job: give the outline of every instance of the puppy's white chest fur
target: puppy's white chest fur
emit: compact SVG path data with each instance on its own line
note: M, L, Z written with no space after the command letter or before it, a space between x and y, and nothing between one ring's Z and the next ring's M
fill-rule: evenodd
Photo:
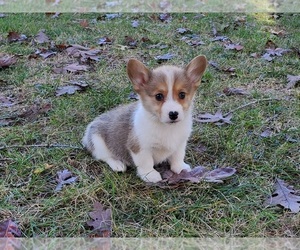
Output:
M177 150L180 145L185 144L191 132L192 126L192 119L190 114L187 115L185 119L177 123L168 123L168 124L159 122L140 105L136 111L133 122L133 133L136 137L140 146L140 150L147 150L152 153L155 165L162 162L166 160Z

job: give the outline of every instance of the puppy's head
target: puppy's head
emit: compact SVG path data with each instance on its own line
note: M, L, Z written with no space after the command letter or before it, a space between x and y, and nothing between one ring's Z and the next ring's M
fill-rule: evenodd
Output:
M143 63L135 59L129 59L127 66L127 73L133 85L134 89L139 95L145 109L149 112L161 122L164 123L175 123L183 120L190 109L195 92L200 84L202 76L206 68L207 61L205 56L196 56L185 68L181 68L173 66L162 66L150 71Z

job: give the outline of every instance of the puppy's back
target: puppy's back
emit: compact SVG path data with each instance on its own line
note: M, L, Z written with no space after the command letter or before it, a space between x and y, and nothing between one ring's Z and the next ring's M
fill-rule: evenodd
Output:
M126 146L130 135L132 130L134 113L137 107L137 103L132 103L124 106L120 106L101 115L94 119L88 126L82 141L83 144L92 154L95 149L93 144L92 139L94 135L101 136L110 152L112 153L116 160L120 160L128 165L132 163L131 157Z

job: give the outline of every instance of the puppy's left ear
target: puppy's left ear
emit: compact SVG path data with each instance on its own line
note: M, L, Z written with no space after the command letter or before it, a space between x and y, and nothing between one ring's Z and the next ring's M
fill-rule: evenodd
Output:
M195 87L198 87L200 84L201 78L204 73L205 70L207 65L207 60L205 56L198 56L191 60L191 61L186 67L186 69L187 75L191 83L195 85Z

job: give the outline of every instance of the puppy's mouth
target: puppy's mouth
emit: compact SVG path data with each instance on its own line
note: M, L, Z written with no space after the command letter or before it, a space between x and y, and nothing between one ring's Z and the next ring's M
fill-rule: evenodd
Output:
M167 122L170 124L174 124L180 121L178 120L174 120Z

